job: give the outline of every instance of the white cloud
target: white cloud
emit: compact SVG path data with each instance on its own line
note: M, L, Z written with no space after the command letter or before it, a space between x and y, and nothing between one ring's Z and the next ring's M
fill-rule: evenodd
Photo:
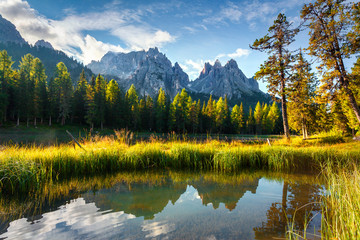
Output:
M81 44L80 46L82 53L81 57L83 62L86 64L91 62L91 60L100 60L103 55L109 51L118 52L126 52L126 50L125 50L119 46L116 46L109 44L104 43L100 41L98 41L93 37L89 35L86 35L85 39L84 44Z
M249 55L251 51L247 49L238 48L234 53L228 54L227 55L228 57L233 58L238 58L243 56L247 56Z
M124 9L116 11L107 6L104 11L85 13L87 14L75 14L72 10L66 11L67 15L61 20L55 20L46 18L31 8L27 1L17 0L0 0L0 14L13 23L21 34L29 43L34 44L37 40L42 39L50 42L54 47L74 56L86 64L93 60L97 60L108 51L120 51L147 49L150 47L160 47L169 42L175 41L175 37L165 31L150 26L142 22L142 11ZM125 43L125 50L122 46L105 43L97 40L92 36L88 34L84 35L84 31L98 31L106 31L115 36ZM114 1L111 6L119 5L120 1Z
M190 79L193 80L197 78L202 70L203 70L204 66L205 63L208 62L213 65L215 61L216 60L204 60L202 59L194 60L189 59L184 61L186 62L180 65L184 71L188 74Z

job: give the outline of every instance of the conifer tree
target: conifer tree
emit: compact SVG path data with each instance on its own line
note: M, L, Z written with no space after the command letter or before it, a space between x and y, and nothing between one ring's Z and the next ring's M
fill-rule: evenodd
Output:
M94 123L96 120L96 111L95 96L95 92L92 85L91 84L87 86L86 95L86 106L87 110L85 118L87 123L90 125L91 129L94 129Z
M314 75L311 71L311 66L309 62L304 59L303 55L301 50L297 57L297 61L293 68L294 68L294 73L291 79L291 83L289 87L289 101L290 99L289 107L289 120L291 128L297 131L301 130L304 140L308 137L309 126L312 122L312 116L313 110L315 106L315 99L316 83L317 85L316 79Z
M255 123L255 119L253 115L253 111L250 105L249 110L249 112L246 124L247 126L247 133L252 134L256 133L255 132L254 129Z
M139 104L139 108L140 124L139 123L140 127L138 127L142 130L148 130L147 123L148 122L147 115L148 110L147 112L146 100L146 96L144 96L140 99Z
M57 83L59 87L59 116L61 119L61 125L65 125L65 120L69 117L71 109L72 86L70 75L64 63L61 62L57 64L56 71L56 76L55 80Z
M228 116L227 117L228 113L227 107L225 103L225 102L222 97L220 97L216 104L216 116L215 118L216 122L216 126L220 134L221 133L222 133L225 127L225 126Z
M34 57L30 54L28 54L23 57L21 63L20 61L19 77L17 85L18 87L18 91L17 95L18 99L17 103L18 109L18 120L21 115L26 117L27 127L29 124L29 119L34 112L34 89L33 72L33 63Z
M255 108L254 112L254 116L256 128L256 132L257 134L261 134L262 133L261 129L262 131L262 125L261 127L263 114L262 109L262 107L260 103L261 102L258 102Z
M270 123L268 118L268 114L270 110L269 106L267 105L269 104L264 104L262 107L262 118L261 122L262 130L262 134L266 134L270 133Z
M192 100L189 101L189 97L184 88L181 92L176 95L173 101L170 105L170 109L169 113L170 117L170 123L169 123L171 130L174 130L178 132L183 132L183 134L186 130L186 126L188 126L189 122L189 105L188 103Z
M267 87L270 93L273 97L278 96L281 98L284 133L286 139L290 137L289 127L287 115L287 86L289 79L289 73L293 59L291 52L288 50L288 46L294 41L294 36L298 33L299 29L291 29L291 25L287 20L285 15L280 13L272 26L268 30L269 34L260 39L256 39L251 48L260 51L267 51L270 56L261 66L259 71L255 75L255 79L265 79L268 83Z
M164 91L163 91L161 87L159 90L157 99L156 104L155 114L156 130L160 132L162 132L166 131L166 117L167 113L166 108L166 96Z
M273 133L275 129L276 123L280 116L280 111L276 102L274 101L270 108L269 112L267 116L268 121L269 121L270 128L270 132Z
M94 98L96 117L96 123L100 125L101 129L103 129L103 125L105 120L106 98L106 82L104 78L99 74L96 79L95 81L94 92Z
M121 92L117 82L113 79L107 84L106 90L106 94L107 112L107 121L113 126L120 126L123 124L121 115L122 113L122 109L121 109L123 102L122 104Z
M86 95L87 87L88 83L87 83L85 74L84 69L83 69L80 75L80 77L74 92L73 103L73 115L77 120L79 123L83 123L85 121L86 109Z
M48 100L46 84L46 79L47 77L45 73L45 68L40 59L36 57L33 61L33 76L32 76L34 83L34 101L33 99L34 105L34 125L36 126L37 122L37 118L41 118L41 123L46 115L46 114L48 106Z
M350 105L353 110L357 120L360 124L360 109L357 103L353 92L350 86L351 79L346 69L344 60L349 58L360 50L355 40L359 37L356 32L356 21L357 11L352 11L351 4L343 0L318 0L313 3L305 4L302 9L301 14L301 18L307 22L310 33L309 47L308 48L310 55L319 58L321 62L318 68L321 72L325 73L321 80L322 84L320 90L322 95L326 95L333 96L338 89L344 92ZM354 27L354 32L349 35L349 28ZM359 4L353 6L356 10Z
M146 98L146 110L145 114L144 119L146 119L145 122L145 130L150 131L152 131L154 128L154 102L152 98L148 95ZM145 117L146 115L146 118Z
M10 101L9 97L9 93L12 79L14 78L15 74L13 69L12 68L13 61L12 61L10 56L6 53L8 52L4 50L0 52L0 125L2 124L1 123L6 121L7 111L8 106Z
M58 82L53 78L51 78L48 85L48 92L49 112L49 126L53 125L52 124L52 119L59 116L60 95L60 87Z
M349 114L353 113L350 106L349 106L348 102L341 100L344 98L342 97L335 97L331 102L331 106L330 108L331 112L329 116L330 122L327 123L326 129L322 129L318 127L318 121L313 121L316 123L315 126L315 130L319 132L326 130L330 130L333 129L336 131L344 133L348 133L351 129L351 124L349 127L349 122L347 117L344 113L346 110ZM355 119L356 121L356 116Z
M243 110L237 105L235 105L232 110L230 116L233 129L233 132L238 133L240 133L241 129L243 125Z
M137 94L135 86L132 84L128 91L127 91L125 96L126 104L128 105L130 114L131 114L131 119L129 123L128 123L131 127L133 129L137 129L140 119L138 106L139 102L138 94Z
M215 117L216 119L216 104L214 104L214 101L211 94L210 97L207 103L206 108L206 113L207 121L206 130L210 132L210 133L215 130L216 124Z

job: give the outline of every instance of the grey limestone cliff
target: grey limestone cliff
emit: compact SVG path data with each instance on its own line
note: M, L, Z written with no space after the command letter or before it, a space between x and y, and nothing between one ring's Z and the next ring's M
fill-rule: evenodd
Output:
M223 67L218 59L212 66L210 63L205 63L204 67L197 79L190 83L190 88L194 91L200 93L207 94L211 94L218 97L224 97L226 94L229 99L236 98L241 98L243 94L248 95L246 96L255 94L262 93L259 88L257 81L253 78L247 78L239 68L235 60L230 59Z
M107 52L100 61L93 61L87 66L95 73L115 77L122 88L128 90L133 83L136 88L139 95L149 95L155 97L161 87L172 99L181 89L186 88L189 82L188 76L181 68L177 62L173 67L170 60L156 48L151 48L147 51L141 51L126 53Z
M0 15L0 42L4 42L4 43L8 42L12 42L20 44L24 44L27 43L21 36L19 32L17 30L14 24L13 24L9 21L5 19Z
M43 47L51 49L54 49L52 45L50 45L52 44L44 40L38 40L35 44L34 46L37 47Z

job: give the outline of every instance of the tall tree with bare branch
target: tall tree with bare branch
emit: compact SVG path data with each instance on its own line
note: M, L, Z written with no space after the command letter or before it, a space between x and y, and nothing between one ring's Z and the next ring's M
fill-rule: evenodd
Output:
M282 110L284 133L285 137L289 139L290 135L287 112L287 97L288 93L287 89L287 85L290 79L291 64L294 62L294 58L291 52L288 48L291 43L295 41L295 35L300 31L296 28L292 28L292 24L288 22L285 15L280 13L272 26L268 30L268 34L261 38L256 40L250 47L253 49L269 53L268 59L260 66L260 70L255 74L255 78L264 80L268 83L267 87L273 98L280 97L282 106Z
M360 122L360 109L356 101L355 96L351 87L351 78L345 67L344 60L359 52L360 49L356 39L359 39L359 31L356 32L356 17L359 12L359 3L350 3L344 0L318 0L313 3L305 4L301 12L301 18L306 21L310 37L308 50L311 55L320 59L320 64L318 68L323 75L321 79L322 84L320 88L321 94L330 98L335 95L336 91L339 90L346 96L359 124ZM352 27L353 31L349 31Z

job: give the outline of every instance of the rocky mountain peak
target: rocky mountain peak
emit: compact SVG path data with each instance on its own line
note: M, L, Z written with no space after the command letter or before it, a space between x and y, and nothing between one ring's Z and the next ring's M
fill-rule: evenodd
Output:
M164 89L166 93L173 97L184 88L187 88L189 81L188 75L182 70L181 66L177 63L173 66L169 59L155 47L156 48L151 48L147 51L137 51L126 53L115 53L109 52L99 61L92 61L88 66L94 73L98 74L107 75L116 79L122 88L126 90L134 83L139 95L149 95L153 97L157 94L160 88Z
M215 68L221 68L222 67L221 63L217 58L213 66Z
M0 15L0 42L12 42L20 44L27 44L27 42L22 38L20 34L17 30L14 24L4 18Z
M230 59L225 65L224 67L230 69L239 69L237 63L234 59Z
M147 53L149 56L154 56L159 54L160 53L157 47L153 48L149 48L149 51L148 49Z
M221 66L220 60L216 60L213 66L208 63L206 63L200 75L195 81L191 82L189 87L194 91L200 93L207 94L211 94L218 97L223 97L227 95L229 99L236 98L241 98L242 94L251 95L260 92L257 81L252 78L247 78L238 67L238 66L235 60L231 59L231 60L227 62L225 66Z
M43 47L51 49L54 49L52 45L50 45L52 44L44 40L38 40L35 44L34 46L39 47Z

